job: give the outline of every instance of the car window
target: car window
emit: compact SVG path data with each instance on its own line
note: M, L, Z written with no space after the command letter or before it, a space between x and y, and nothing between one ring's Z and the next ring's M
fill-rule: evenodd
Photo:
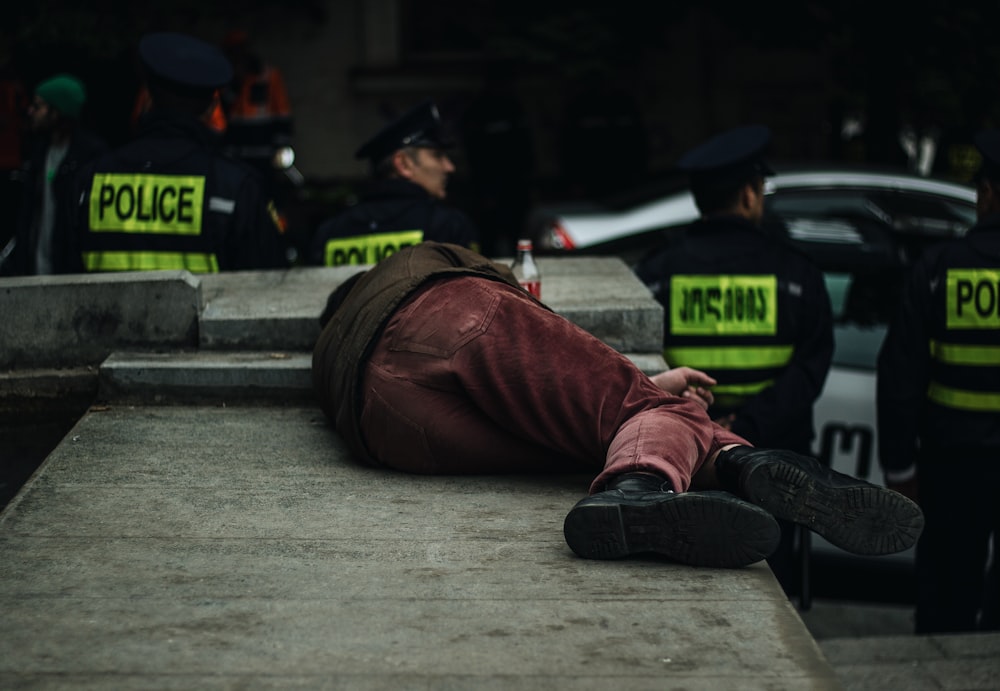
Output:
M976 221L973 203L927 195L865 190L779 190L767 199L767 216L772 232L784 233L791 242L812 258L823 271L835 321L835 342L834 365L874 370L878 352L888 324L895 312L908 268L928 246L962 234Z
M854 305L858 303L860 293L867 290L863 287L868 277L856 277L850 273L824 272L824 279L831 302L834 320L835 348L833 358L833 364L845 367L870 370L875 370L878 352L886 332L891 313L898 295L893 291L891 299L883 301L884 309L865 309L863 317Z

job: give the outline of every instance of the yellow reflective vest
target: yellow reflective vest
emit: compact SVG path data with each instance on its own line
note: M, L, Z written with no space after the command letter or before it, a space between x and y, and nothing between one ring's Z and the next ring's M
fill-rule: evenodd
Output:
M831 363L833 350L833 327L831 307L821 272L805 255L779 240L771 238L743 219L729 217L698 221L661 250L645 259L635 268L638 274L665 308L664 358L670 366L689 366L707 372L719 382L713 389L715 401L709 412L715 419L734 413L733 431L759 446L770 446L809 452L813 435L813 402L819 397Z
M904 470L912 464L919 444L936 448L961 446L994 448L1000 453L1000 215L979 221L964 237L926 251L912 269L904 289L899 310L887 333L878 360L878 406L880 458L886 471Z
M79 180L80 255L85 271L186 270L197 273L282 267L286 265L275 206L265 199L252 169L213 152L210 131L196 120L154 115L147 118L143 132L135 140L93 162Z
M362 264L376 264L402 249L427 241L448 243L479 251L479 231L466 213L441 203L416 184L404 179L388 179L375 182L366 191L361 201L322 223L315 233L309 253L309 262L316 265L331 266Z

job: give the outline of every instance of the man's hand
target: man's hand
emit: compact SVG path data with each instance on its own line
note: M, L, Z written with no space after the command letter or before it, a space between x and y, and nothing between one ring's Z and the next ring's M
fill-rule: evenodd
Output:
M708 387L717 384L716 380L705 373L691 368L683 366L664 371L650 378L660 388L669 393L694 400L707 409L715 399Z

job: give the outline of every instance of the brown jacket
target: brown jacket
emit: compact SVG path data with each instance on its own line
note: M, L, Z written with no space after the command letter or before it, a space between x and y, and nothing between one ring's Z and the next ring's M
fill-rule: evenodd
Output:
M365 364L384 326L399 306L430 280L447 276L474 275L519 286L510 269L458 245L432 242L424 242L403 249L382 261L360 276L323 329L314 349L312 364L313 382L321 407L350 448L361 460L374 465L378 464L367 451L360 428L360 418L362 399L361 383Z

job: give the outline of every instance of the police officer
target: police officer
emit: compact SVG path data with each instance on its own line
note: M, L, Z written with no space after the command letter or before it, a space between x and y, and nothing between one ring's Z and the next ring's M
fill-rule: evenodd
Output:
M229 159L218 152L218 136L205 126L201 117L212 104L214 91L232 78L232 68L218 47L186 35L166 32L146 35L139 43L139 55L153 103L151 112L144 116L136 139L96 160L81 180L80 237L82 266L87 271L186 269L193 272L278 268L286 265L274 206L262 194L258 176L248 165Z
M318 265L373 264L404 247L428 240L451 243L479 251L479 231L465 212L442 204L447 195L447 180L456 168L446 152L447 143L437 107L428 99L386 126L356 152L355 159L371 161L373 181L363 194L360 202L321 224L314 236L309 254L310 263Z
M762 157L771 135L765 126L751 125L723 132L684 155L677 166L689 176L692 193L701 218L666 245L643 259L635 270L665 308L664 358L672 366L689 366L706 372L718 381L710 413L719 423L758 446L786 448L808 456L813 436L813 405L821 393L833 354L833 324L830 302L820 270L809 259L773 233L763 232L765 176L774 174ZM788 593L796 589L792 568L794 531L785 523L782 546L769 562Z
M976 618L985 601L997 601L998 579L985 577L990 537L994 540L994 566L996 561L996 542L1000 529L1000 502L996 499L1000 480L1000 131L982 131L973 140L983 160L977 176L977 222L965 236L927 250L911 268L896 317L891 323L879 356L877 396L879 452L887 486L918 500L926 516L926 530L916 549L917 598L915 627L917 633L966 631L987 626ZM984 588L993 589L984 599Z

